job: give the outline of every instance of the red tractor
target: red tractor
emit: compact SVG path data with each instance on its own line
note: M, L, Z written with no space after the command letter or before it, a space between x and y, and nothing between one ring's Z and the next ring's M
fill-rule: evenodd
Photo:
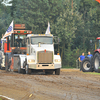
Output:
M84 72L93 72L91 71L99 72L100 60L100 37L97 37L95 43L95 49L93 55L93 57L91 59L87 57L84 57L86 58L82 61L81 66L81 70Z

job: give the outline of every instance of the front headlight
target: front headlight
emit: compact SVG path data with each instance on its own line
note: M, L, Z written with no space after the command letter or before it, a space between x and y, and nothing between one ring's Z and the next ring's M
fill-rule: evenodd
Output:
M34 63L36 61L34 59L30 59L29 58L28 63Z
M61 62L61 60L59 59L55 59L55 62Z

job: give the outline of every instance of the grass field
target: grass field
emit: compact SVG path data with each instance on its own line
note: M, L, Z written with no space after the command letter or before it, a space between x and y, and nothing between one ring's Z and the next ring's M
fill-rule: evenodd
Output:
M5 98L0 96L0 100L10 100L6 98Z
M68 68L64 67L60 69L62 70L60 71L67 71L65 72L69 71L67 72L71 71L69 72L74 71L78 71L82 72L83 71L79 71L81 70L76 68L70 67L66 67ZM91 74L96 75L100 75L100 73L96 72L83 72L85 74Z
M84 72L84 74L91 74L96 75L100 75L100 73L96 72Z

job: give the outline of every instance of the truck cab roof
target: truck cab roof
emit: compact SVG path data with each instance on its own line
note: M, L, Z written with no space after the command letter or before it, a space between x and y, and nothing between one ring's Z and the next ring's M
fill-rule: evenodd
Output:
M53 35L51 34L28 34L27 37L36 36L52 36L53 38Z

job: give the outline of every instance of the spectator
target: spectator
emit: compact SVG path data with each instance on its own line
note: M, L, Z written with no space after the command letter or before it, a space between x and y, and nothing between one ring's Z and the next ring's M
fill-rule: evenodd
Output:
M87 57L91 60L91 56L92 58L93 56L90 52L89 50Z
M84 58L85 58L84 53L82 53L82 54L79 58L80 68L80 72L81 70L81 64Z
M22 40L18 34L18 38L15 40L19 43L20 42L22 42Z
M79 62L83 62L82 61L85 57L83 52L82 54L79 58Z

